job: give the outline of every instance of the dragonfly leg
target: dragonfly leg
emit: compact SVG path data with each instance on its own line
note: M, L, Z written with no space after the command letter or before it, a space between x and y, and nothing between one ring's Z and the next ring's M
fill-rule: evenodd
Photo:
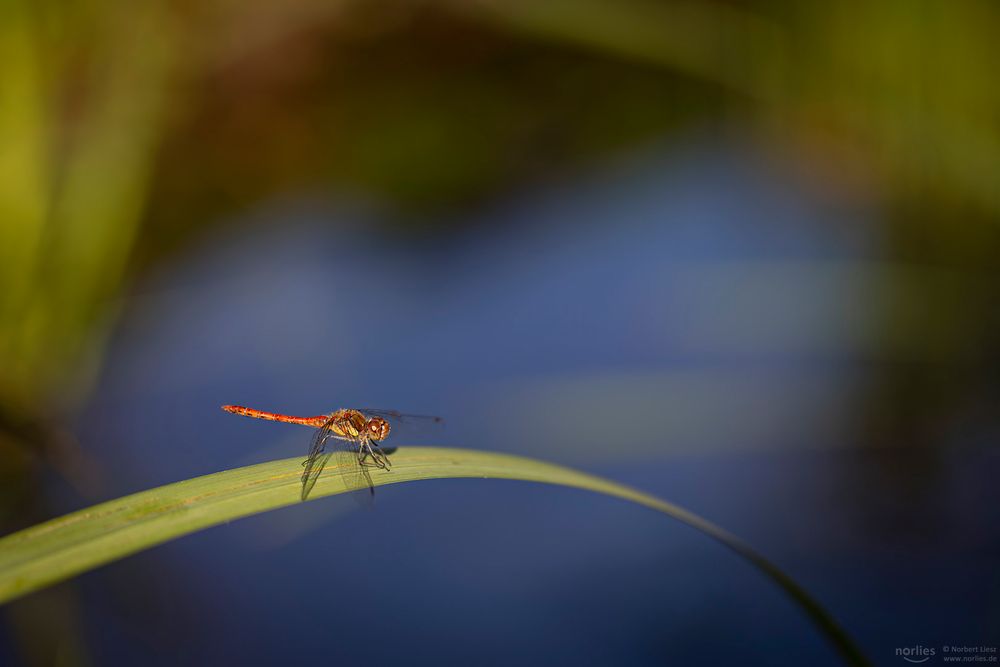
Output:
M369 444L369 449L377 467L386 470L390 469L391 465L384 451L376 444L375 445Z
M385 452L376 444L369 442L359 445L358 456L358 463L362 466L370 466L385 470L391 469L391 464Z
M369 443L360 444L358 459L359 464L363 466L369 466L380 467L375 454ZM368 461L369 455L372 459L372 461Z

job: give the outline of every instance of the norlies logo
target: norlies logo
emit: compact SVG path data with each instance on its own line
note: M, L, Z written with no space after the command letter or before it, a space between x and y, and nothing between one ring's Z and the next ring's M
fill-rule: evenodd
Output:
M923 663L929 660L935 653L935 649L918 645L913 647L897 648L894 650L896 655L911 663Z

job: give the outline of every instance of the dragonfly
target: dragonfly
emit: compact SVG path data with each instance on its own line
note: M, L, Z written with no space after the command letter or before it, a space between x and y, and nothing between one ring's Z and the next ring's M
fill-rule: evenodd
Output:
M437 424L443 423L442 418L434 416L405 414L397 411L371 408L355 409L343 408L330 413L307 417L299 417L234 405L225 405L221 408L227 412L248 417L306 426L318 429L313 438L308 456L303 462L301 499L305 501L331 456L336 455L338 468L348 490L361 492L369 503L375 494L369 468L388 471L392 468L389 455L394 449L384 448L382 444L391 432L390 421L401 423L422 421Z

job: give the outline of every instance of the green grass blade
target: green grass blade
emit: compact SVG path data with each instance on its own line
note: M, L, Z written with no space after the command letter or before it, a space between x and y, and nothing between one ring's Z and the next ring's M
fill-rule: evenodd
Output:
M216 524L301 502L301 458L290 458L212 474L144 491L69 514L0 539L0 603L150 547ZM401 449L392 456L392 471L372 470L372 481L377 485L437 478L489 478L523 480L579 488L631 501L671 516L720 541L750 562L784 590L797 604L850 665L868 665L862 653L828 613L785 573L730 533L684 509L629 487L556 465L520 457L470 450L413 447ZM346 492L342 477L329 466L310 492L310 500Z

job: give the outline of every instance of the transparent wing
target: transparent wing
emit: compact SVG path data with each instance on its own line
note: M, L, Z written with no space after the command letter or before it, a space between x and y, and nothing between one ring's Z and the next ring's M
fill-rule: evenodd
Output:
M302 482L301 500L305 501L332 455L331 451L319 455L314 459L304 462L307 470L303 473Z
M326 451L328 443L332 440L336 441L337 433L335 429L335 419L331 417L322 427L318 429L312 440L310 451L307 458L303 462L303 472L301 477L302 485L301 500L306 500L320 475L331 457L331 453Z
M347 489L354 492L351 496L363 505L370 506L374 495L374 487L367 466L363 464L361 452L357 440L349 438L337 438L335 442L336 466L339 471Z
M378 416L386 419L399 425L405 425L407 430L417 429L422 431L426 428L434 428L443 426L444 422L443 418L438 416L403 413L395 410L378 408L360 408L359 411L368 416Z

